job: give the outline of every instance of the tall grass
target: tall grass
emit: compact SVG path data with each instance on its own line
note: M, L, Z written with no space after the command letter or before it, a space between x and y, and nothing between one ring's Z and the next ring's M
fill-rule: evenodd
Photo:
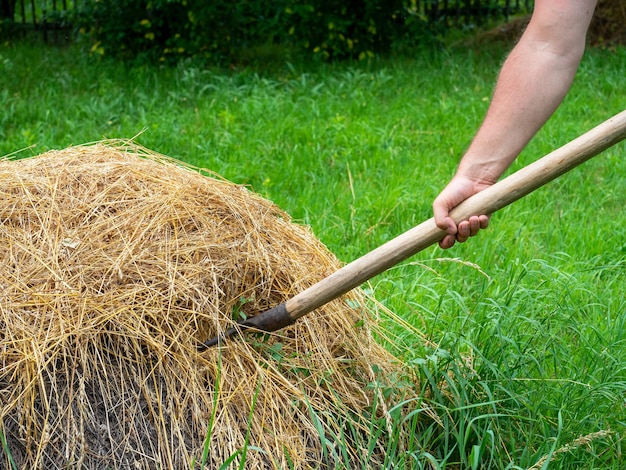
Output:
M310 225L321 240L344 261L351 260L431 216L431 202L450 176L484 114L504 50L494 49L419 52L414 57L346 64L274 64L263 69L214 70L188 64L173 68L134 66L85 58L72 48L52 49L29 45L3 46L0 55L0 154L34 155L45 150L107 138L131 138L156 151L209 168L272 199L298 221ZM351 442L360 439L366 469L369 453L378 452L376 435L393 432L402 421L414 427L408 454L393 448L383 450L387 468L527 468L536 464L561 468L623 468L626 404L626 153L623 143L494 216L490 230L446 253L434 247L371 281L368 287L384 305L421 330L429 341L404 333L400 324L388 325L397 336L387 347L400 354L420 381L423 401L436 411L436 416L426 417L419 406L407 417L400 408L390 411L387 421L372 415L370 436L352 435ZM512 171L549 152L626 107L626 49L588 51L567 100L514 164ZM341 469L343 435L323 436Z

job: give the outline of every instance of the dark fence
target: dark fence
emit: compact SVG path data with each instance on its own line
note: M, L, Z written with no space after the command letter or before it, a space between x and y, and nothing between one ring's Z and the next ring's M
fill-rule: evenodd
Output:
M468 24L482 24L492 20L508 20L511 15L523 13L528 13L532 10L533 4L533 0L415 0L415 6L417 13L425 15L429 20L436 21L443 21L449 26Z
M24 36L34 32L41 34L44 40L64 38L68 40L72 29L72 13L77 7L79 2L71 0L0 0L0 20L6 24L11 23L13 34Z

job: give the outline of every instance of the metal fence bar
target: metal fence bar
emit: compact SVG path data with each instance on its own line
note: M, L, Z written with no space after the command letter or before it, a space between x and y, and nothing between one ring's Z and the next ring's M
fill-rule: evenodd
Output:
M31 7L32 17L32 21L35 26L37 26L36 11L35 5L35 1L33 0L31 0ZM22 2L25 0L21 0Z
M20 11L22 19L22 25L25 26L26 22L25 6L24 1L24 0L20 0Z
M16 0L15 10L13 19L15 25L19 25L22 34L26 35L29 30L41 32L45 42L49 39L49 32L53 31L56 32L67 28L70 26L61 20L69 9L76 8L77 1L60 0Z

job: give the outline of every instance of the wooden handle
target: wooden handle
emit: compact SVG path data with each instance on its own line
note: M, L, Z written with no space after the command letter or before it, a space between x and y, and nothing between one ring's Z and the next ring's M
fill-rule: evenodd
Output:
M451 211L450 215L457 223L473 215L491 214L528 194L615 144L626 138L626 110L618 114L567 144L468 199ZM292 322L315 309L329 302L440 240L444 237L445 232L436 226L433 217L359 258L285 302L279 307L288 315Z
M219 344L228 337L246 329L266 331L275 331L291 324L304 315L340 296L442 239L446 232L437 227L433 217L352 262L290 299L223 332L217 336L199 345L200 350ZM451 211L450 215L457 223L473 215L490 214L519 199L626 138L626 111L622 111L576 139L504 179L469 198Z

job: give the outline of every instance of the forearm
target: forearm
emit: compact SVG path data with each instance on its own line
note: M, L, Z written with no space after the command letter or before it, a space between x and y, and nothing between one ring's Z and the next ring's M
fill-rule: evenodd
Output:
M551 52L528 53L517 48L509 57L502 70L493 97L492 102L482 125L471 144L459 166L459 172L467 176L475 176L495 182L517 156L533 136L552 114L561 102L571 85L577 64L567 63L560 57L555 57Z
M457 174L484 182L495 182L559 105L570 88L584 50L585 33L591 13L587 17L581 14L579 18L570 19L565 32L545 22L533 21L502 67L486 117L460 164ZM549 1L537 2L537 8L549 8L554 6ZM586 1L592 11L591 2Z
M489 218L487 214L477 214L457 223L449 215L450 210L466 199L496 182L533 136L557 108L570 88L585 48L585 37L597 0L536 0L532 18L522 37L503 65L484 121L459 165L456 175L433 202L433 211L436 224L447 233L439 243L442 248L451 248L456 241L463 242L488 226Z

